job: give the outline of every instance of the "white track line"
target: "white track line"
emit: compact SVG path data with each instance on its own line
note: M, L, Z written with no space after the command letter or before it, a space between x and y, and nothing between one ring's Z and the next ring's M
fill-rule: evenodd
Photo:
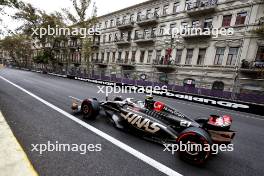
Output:
M83 100L80 99L72 96L69 96L69 98L82 102Z
M92 126L77 118L63 110L59 108L45 100L32 93L21 87L1 76L0 77L1 79L7 82L17 88L36 99L46 105L60 113L79 124L105 139L122 149L127 152L144 162L149 165L155 168L165 174L171 176L182 176L181 174L164 165L157 161L142 153L122 142L107 134Z

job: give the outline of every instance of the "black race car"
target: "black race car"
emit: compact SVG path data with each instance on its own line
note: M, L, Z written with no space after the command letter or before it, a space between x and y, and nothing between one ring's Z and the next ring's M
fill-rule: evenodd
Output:
M128 98L124 99L117 97L112 101L107 100L101 102L96 99L90 99L80 100L73 97L72 110L75 112L82 113L84 118L94 120L98 115L100 111L104 111L105 116L109 118L115 127L135 134L152 141L164 144L198 144L201 146L211 146L217 144L230 144L235 135L235 132L230 130L232 119L231 117L226 115L222 116L212 115L208 118L201 118L194 120L190 118L173 108L159 101L155 101L152 96L147 96L144 101ZM184 151L178 151L180 157L185 160L195 164L203 164L211 154L211 150L203 150L196 148L197 149L192 148Z

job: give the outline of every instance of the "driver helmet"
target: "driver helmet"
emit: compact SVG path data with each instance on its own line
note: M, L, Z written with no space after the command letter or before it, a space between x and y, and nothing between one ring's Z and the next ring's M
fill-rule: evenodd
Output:
M154 105L154 99L152 95L147 95L145 98L145 107L149 109L153 109Z

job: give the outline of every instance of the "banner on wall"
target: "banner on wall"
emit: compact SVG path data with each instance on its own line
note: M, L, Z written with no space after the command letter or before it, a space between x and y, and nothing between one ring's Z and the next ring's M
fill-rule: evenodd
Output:
M164 97L183 100L202 104L224 108L241 112L244 112L251 113L259 115L264 115L264 105L254 104L250 103L240 102L213 97L209 97L200 95L196 95L185 93L180 92L172 91L169 90L165 92L161 90L160 91L150 92L154 95L162 96ZM74 79L79 80L92 83L110 86L115 86L113 85L122 86L133 86L139 89L140 88L145 88L142 86L137 86L120 83L115 83L115 82L99 80L91 79L87 79L76 77ZM147 93L151 93L149 92L144 92Z

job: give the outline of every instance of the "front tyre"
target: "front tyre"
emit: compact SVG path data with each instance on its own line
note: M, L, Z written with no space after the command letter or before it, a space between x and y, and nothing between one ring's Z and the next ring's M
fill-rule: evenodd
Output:
M210 155L210 151L212 143L212 141L210 137L207 132L200 128L195 127L191 127L186 129L180 133L178 138L177 139L180 148L178 151L180 158L190 163L197 165L203 164L207 160Z
M83 114L83 118L86 119L94 120L99 113L100 109L99 110L99 105L98 101L92 100L87 100L89 99L83 101L81 106L81 110Z

